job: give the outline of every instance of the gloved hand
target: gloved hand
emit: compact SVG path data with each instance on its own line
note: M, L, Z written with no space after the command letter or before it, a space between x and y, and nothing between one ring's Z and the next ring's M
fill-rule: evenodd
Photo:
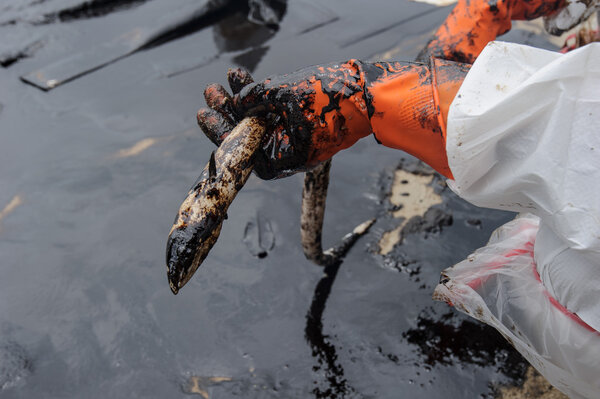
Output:
M566 5L566 0L459 0L455 7L434 35L434 39L430 41L426 47L418 56L417 60L426 60L433 57L467 63L473 63L486 45L511 29L511 20L531 20L543 16L548 16L555 13Z
M349 147L359 139L371 133L368 117L366 100L363 95L365 79L360 73L361 68L356 62L343 63L303 69L291 74L271 78L259 83L253 83L249 73L239 69L229 71L228 78L234 97L230 96L222 86L214 84L207 87L205 91L206 102L210 108L201 109L198 113L198 123L207 136L218 145L233 127L245 116L256 115L264 117L267 124L267 134L261 150L257 153L254 170L263 180L280 177L308 169L329 158L339 150Z
M207 136L218 145L242 118L251 114L265 117L268 132L255 160L255 171L262 179L273 179L309 169L330 158L340 150L350 147L359 139L373 133L378 141L387 146L404 150L421 159L446 176L451 177L445 152L445 120L448 108L468 69L468 65L436 60L429 65L414 63L384 62L369 64L354 59L344 63L310 67L291 74L269 78L260 83L253 83L249 73L241 70L230 70L228 75L233 97L220 85L209 85L204 92L208 107L198 111L198 123Z

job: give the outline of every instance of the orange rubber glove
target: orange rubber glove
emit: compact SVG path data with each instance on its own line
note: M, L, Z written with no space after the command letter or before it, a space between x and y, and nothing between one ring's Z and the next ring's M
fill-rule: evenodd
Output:
M375 111L371 118L371 125L376 138L385 146L402 150L420 159L448 178L452 178L447 159L445 147L446 141L446 123L449 108L471 65L449 61L433 59L430 65L412 64L381 77L368 88L372 98L372 105Z
M432 57L447 59L467 63L473 63L486 45L491 41L510 30L511 26L511 20L531 20L543 16L548 16L556 12L566 4L565 0L459 0L457 4L426 47L416 59L421 60L426 60Z
M366 63L357 60L307 68L291 74L270 78L261 83L253 83L249 74L241 70L230 70L228 77L235 96L231 97L221 85L209 85L204 93L209 108L198 110L198 123L207 136L218 145L245 115L258 115L264 117L268 131L260 151L256 154L254 171L263 179L272 179L307 170L330 158L339 151L349 147L361 138L373 133L379 142L389 147L403 150L419 158L447 177L451 177L445 150L445 125L448 109L470 66L449 61L434 60L429 64L392 62Z

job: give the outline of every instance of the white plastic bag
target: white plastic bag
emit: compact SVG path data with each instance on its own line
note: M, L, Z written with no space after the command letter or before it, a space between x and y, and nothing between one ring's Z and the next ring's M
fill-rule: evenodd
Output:
M447 150L449 165L454 177L448 184L461 197L478 206L530 213L541 218L534 251L539 273L544 284L554 298L596 330L600 330L600 64L600 43L594 43L565 54L515 44L492 42L482 52L468 74L449 110L447 129Z
M523 215L499 228L493 234L487 246L478 250L460 263L442 272L442 280L435 290L433 299L445 301L471 316L495 328L553 385L572 398L600 398L600 334L553 299L540 280L533 257L533 250L539 225L539 217L527 214Z

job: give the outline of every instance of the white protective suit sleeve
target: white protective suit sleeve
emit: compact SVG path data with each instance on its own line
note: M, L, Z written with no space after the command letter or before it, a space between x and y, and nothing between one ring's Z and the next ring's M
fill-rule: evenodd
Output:
M436 296L453 303L462 311L485 304L487 315L478 318L495 327L514 342L519 339L503 327L515 328L526 336L521 344L513 343L551 382L573 397L600 397L600 260L600 44L590 44L565 55L516 44L492 42L482 52L468 74L449 110L447 125L447 152L449 165L454 177L448 184L459 196L478 206L532 214L524 219L530 221L503 226L500 243L497 233L488 246L475 253L473 258L445 271L445 282L436 288ZM499 266L496 258L512 258L516 253L522 268L521 276L507 269L505 261ZM516 237L522 237L523 223L534 233L510 251ZM519 292L515 287L532 287L540 284L539 292L523 301L528 292ZM572 356L582 356L593 342L581 364ZM526 322L527 318L537 320L537 327ZM579 384L580 389L570 390L572 384ZM555 306L545 307L540 304L553 302ZM518 307L520 315L511 315ZM534 251L525 251L529 244Z

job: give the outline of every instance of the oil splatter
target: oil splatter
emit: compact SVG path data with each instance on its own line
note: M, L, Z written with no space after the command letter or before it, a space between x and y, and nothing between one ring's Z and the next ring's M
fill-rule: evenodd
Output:
M457 322L455 313L451 312L434 319L427 312L423 312L418 316L417 326L403 333L403 337L410 343L416 345L423 359L424 363L430 366L439 365L448 366L456 363L463 364L467 363L482 366L495 365L500 372L515 381L520 381L526 370L528 363L496 330L486 325L468 320Z

